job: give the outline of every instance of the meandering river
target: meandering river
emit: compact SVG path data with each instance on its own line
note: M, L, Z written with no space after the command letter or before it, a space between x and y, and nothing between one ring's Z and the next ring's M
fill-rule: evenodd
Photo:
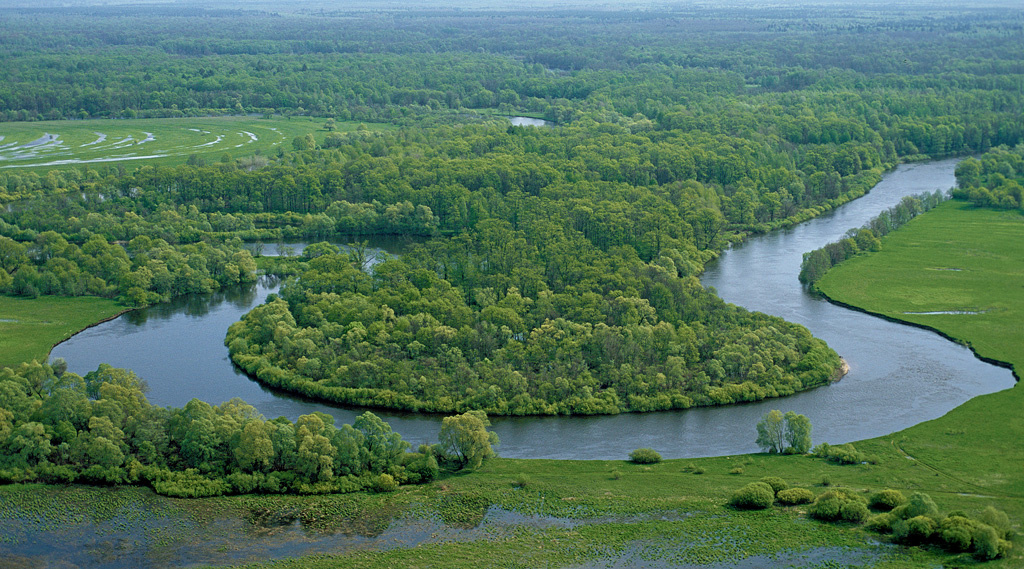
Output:
M594 417L492 418L501 443L497 451L505 457L574 459L621 459L637 447L652 447L667 458L729 455L756 451L754 426L762 414L773 408L807 415L812 421L814 442L842 443L887 434L942 415L972 397L1012 387L1014 379L1009 371L980 361L967 349L925 330L897 324L833 305L806 292L797 280L802 254L833 241L908 195L953 187L956 159L899 166L868 194L828 214L790 229L756 237L724 253L719 260L708 266L701 282L716 289L726 301L805 325L849 362L851 372L838 383L785 398L744 405L671 412ZM150 384L149 400L155 404L181 406L193 397L216 404L238 396L269 418L284 416L293 419L316 410L331 414L339 424L352 422L363 409L343 408L307 401L264 388L234 368L222 343L227 327L276 290L277 283L267 278L254 287L185 298L130 313L79 333L53 350L51 358L65 357L71 370L82 375L103 363L132 369ZM437 416L375 411L414 445L436 441L441 418Z

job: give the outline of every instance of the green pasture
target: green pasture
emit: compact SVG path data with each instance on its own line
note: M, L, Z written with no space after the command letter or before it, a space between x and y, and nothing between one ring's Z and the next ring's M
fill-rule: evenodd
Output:
M90 297L63 297L47 296L36 299L24 299L5 296L0 296L0 367L13 367L20 363L33 360L46 361L51 348L84 328L122 312L124 308L112 300Z
M963 202L951 201L920 217L885 238L881 252L854 257L831 270L818 282L818 288L831 298L892 318L930 327L968 343L981 356L1015 364L1018 373L1024 370L1024 252L1024 217L1013 211L978 209Z
M268 154L283 146L290 151L293 138L312 132L320 144L326 134L324 118L284 117L263 118L243 116L220 117L149 119L106 119L0 123L0 169L48 169L53 167L118 163L126 165L158 164L171 165L185 162L191 154L196 154L208 162L215 162L225 155L235 158L261 153ZM361 123L337 121L336 132L355 131ZM371 124L366 127L378 130L386 126Z

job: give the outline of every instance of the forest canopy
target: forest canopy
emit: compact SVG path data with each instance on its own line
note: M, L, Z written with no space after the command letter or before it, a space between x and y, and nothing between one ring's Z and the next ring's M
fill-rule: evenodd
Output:
M791 226L864 194L898 162L983 152L1023 140L1024 75L1020 70L1020 12L1007 9L948 11L823 10L683 7L662 10L329 12L296 14L210 9L198 14L166 5L150 9L8 9L0 44L0 120L232 116L317 116L324 126L257 156L190 157L185 164L95 163L47 170L0 168L0 291L23 296L101 294L135 306L253 280L256 266L242 242L296 239L337 241L341 236L400 235L423 241L407 253L374 266L325 246L318 256L273 265L292 276L277 295L230 329L226 341L234 361L265 383L320 398L352 404L435 412L479 410L500 414L585 414L684 408L778 397L827 382L839 367L839 356L801 327L725 304L696 280L707 262L747 234ZM963 191L1006 208L1022 203L1005 165L965 160ZM388 131L336 130L339 120L388 123ZM544 117L545 128L511 126L502 115ZM983 178L1006 190L972 189ZM866 232L857 247L875 243Z

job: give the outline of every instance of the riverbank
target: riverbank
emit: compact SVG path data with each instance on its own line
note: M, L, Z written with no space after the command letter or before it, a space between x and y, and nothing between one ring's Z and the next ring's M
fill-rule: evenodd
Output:
M55 346L82 331L113 319L127 311L124 307L112 300L95 297L55 297L49 296L31 299L0 296L0 367L13 367L33 360L46 361L50 352Z

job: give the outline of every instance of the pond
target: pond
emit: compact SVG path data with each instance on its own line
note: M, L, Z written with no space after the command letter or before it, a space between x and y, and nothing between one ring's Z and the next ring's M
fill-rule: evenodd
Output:
M802 254L834 240L906 196L953 186L955 160L899 166L867 195L821 217L789 229L756 237L726 252L706 270L702 283L715 288L726 301L805 325L842 355L850 365L850 373L837 383L784 398L743 405L656 413L590 417L496 417L491 419L500 438L499 454L507 457L573 459L621 459L638 446L655 448L666 458L730 455L757 451L754 426L761 415L773 408L807 415L812 421L814 442L840 443L884 435L939 416L975 396L1008 388L1015 383L1010 371L980 361L966 348L930 332L838 307L806 292L796 279ZM267 418L283 416L293 419L316 410L331 414L339 424L352 422L364 409L335 407L266 389L233 367L223 342L227 327L276 290L278 282L264 278L256 286L191 297L132 312L78 334L52 351L51 358L64 357L73 371L82 375L103 363L132 369L150 384L149 398L154 404L181 406L194 397L216 405L235 396L251 403ZM413 444L436 442L441 416L374 411Z

